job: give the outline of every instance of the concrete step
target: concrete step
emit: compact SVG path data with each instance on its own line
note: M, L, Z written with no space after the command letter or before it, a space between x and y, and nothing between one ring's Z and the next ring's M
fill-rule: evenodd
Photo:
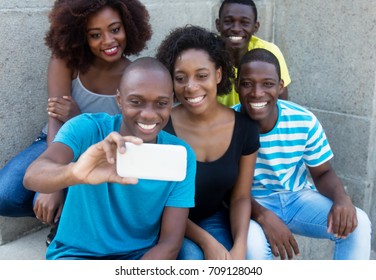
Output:
M50 231L50 228L43 228L43 229L27 235L23 237L8 243L4 244L0 246L0 260L44 260L45 256L46 248L45 241Z

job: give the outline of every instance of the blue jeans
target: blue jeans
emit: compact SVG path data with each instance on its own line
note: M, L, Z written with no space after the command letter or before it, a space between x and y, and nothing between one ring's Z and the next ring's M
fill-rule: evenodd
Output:
M13 158L0 170L0 216L19 217L30 216L34 217L33 206L33 201L35 194L35 192L25 189L23 184L23 180L27 167L47 149L47 136L43 132L31 145Z
M198 225L209 233L220 243L228 250L232 249L233 243L230 227L229 215L227 210L223 209L223 210L217 212L211 216L195 224ZM182 246L177 258L179 260L204 260L205 258L204 253L200 247L196 243L185 237Z
M371 223L366 213L360 209L356 208L357 212L358 225L354 231L345 239L337 238L331 233L327 233L327 218L330 210L333 204L331 200L314 190L308 189L304 189L297 192L286 192L256 199L262 206L274 212L288 227L292 233L308 237L334 240L335 245L333 259L338 260L354 260L358 259L365 260L370 258L371 246ZM258 260L264 260L273 259L273 255L269 244L260 225L256 222L251 220L248 236L247 247L247 259Z

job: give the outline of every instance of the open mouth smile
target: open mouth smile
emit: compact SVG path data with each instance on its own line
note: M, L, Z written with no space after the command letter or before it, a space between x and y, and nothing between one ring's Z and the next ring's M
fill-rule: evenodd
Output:
M238 42L244 39L242 36L229 36L228 38L231 40L229 41Z
M185 98L187 102L193 104L197 104L201 102L204 98L204 96L198 96L200 97L190 98Z
M266 107L267 103L268 102L250 102L249 104L252 109L261 109L265 107Z
M137 123L139 127L140 127L144 130L149 130L149 131L153 130L156 126L158 124L151 124Z
M114 55L118 53L119 47L117 46L115 47L114 47L107 49L103 50L103 52L107 55L112 56L110 55Z

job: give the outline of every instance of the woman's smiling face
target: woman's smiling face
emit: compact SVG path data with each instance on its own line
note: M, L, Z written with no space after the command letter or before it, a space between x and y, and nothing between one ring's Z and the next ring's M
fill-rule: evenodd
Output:
M110 7L105 7L89 17L86 28L87 34L87 41L90 49L97 58L110 62L116 61L121 58L126 47L126 34L124 25L118 12Z
M189 49L182 52L177 58L175 62L173 76L174 90L176 97L187 110L194 112L200 112L216 101L217 95L217 84L220 83L222 75L221 68L216 69L215 63L211 61L209 56L206 51L197 49Z

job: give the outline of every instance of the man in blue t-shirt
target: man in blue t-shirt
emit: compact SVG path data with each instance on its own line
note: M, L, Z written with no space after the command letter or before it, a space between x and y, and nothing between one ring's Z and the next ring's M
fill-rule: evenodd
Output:
M193 150L184 142L176 137L161 130L168 121L173 101L173 87L169 71L154 58L142 58L136 60L125 69L117 96L118 103L123 115L111 116L105 113L93 114L83 114L65 123L50 146L28 169L24 179L25 186L31 190L48 193L69 187L57 234L47 250L47 259L175 259L180 249L185 231L189 209L194 206L194 187L196 167L196 160ZM187 165L186 176L183 181L162 181L120 177L115 170L116 150L126 155L125 141L139 144L143 142L184 146L187 151Z
M369 259L371 243L371 224L366 213L353 205L342 184L329 162L333 155L321 124L313 114L302 106L278 98L284 87L278 60L272 53L261 48L248 51L241 60L236 84L242 104L233 108L246 113L259 124L260 136L260 147L256 164L254 180L252 188L252 218L249 231L247 259L272 259L273 255L291 259L300 252L293 233L309 237L329 239L335 242L333 259ZM312 178L312 184L308 178L308 170Z

